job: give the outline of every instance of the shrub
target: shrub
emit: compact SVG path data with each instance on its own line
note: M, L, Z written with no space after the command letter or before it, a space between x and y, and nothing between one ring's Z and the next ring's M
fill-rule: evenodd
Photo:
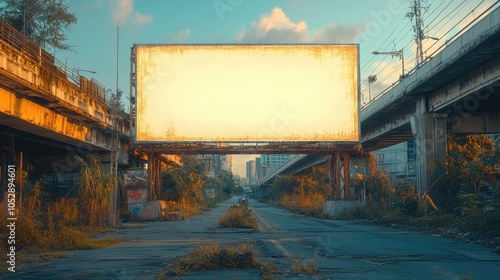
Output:
M256 258L257 255L254 249L254 246L248 243L244 243L235 245L221 245L219 241L215 243L203 244L199 245L186 256L180 257L170 266L170 270L180 275L184 275L188 274L190 270L209 270L232 269L240 269L257 268L261 266L261 264Z
M244 228L257 229L258 225L256 220L253 215L251 209L249 209L247 204L237 204L230 206L227 212L219 218L219 226L223 228Z
M115 179L106 172L103 167L98 156L94 155L89 155L86 160L77 156L76 159L80 165L80 178L78 182L79 197L82 210L86 225L93 227L100 227L104 226L104 218L109 216L111 199L110 198L114 188Z

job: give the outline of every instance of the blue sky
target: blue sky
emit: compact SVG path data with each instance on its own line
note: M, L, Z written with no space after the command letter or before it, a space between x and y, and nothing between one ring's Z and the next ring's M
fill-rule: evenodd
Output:
M134 44L259 43L328 43L360 43L361 78L363 82L370 75L378 75L378 81L372 85L372 95L398 80L401 70L400 58L387 55L373 56L372 51L388 51L404 49L406 70L414 67L415 47L411 20L406 16L410 10L410 0L359 0L353 1L333 0L134 0L68 0L69 10L77 15L78 23L72 27L68 42L75 50L71 52L55 52L56 58L70 67L97 72L93 74L81 70L82 75L96 79L108 88L116 89L117 49L117 27L119 27L118 54L118 86L128 97L130 86L130 49ZM425 30L428 36L440 38L440 41L426 40L424 50L430 55L469 22L496 1L488 0L454 1L450 0L422 0L422 6L429 7L423 11ZM366 85L362 83L362 103L366 102L367 94ZM238 173L245 175L241 168Z

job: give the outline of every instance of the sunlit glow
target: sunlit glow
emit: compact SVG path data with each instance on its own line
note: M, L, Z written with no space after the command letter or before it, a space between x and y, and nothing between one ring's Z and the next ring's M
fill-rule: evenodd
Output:
M137 141L338 141L347 142L359 140L358 121L358 45L160 45L140 45L136 47L137 63L137 94L138 98Z

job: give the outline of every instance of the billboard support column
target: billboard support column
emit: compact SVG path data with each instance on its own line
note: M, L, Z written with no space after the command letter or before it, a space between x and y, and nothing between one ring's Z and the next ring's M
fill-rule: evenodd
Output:
M334 183L335 197L336 200L340 200L340 196L341 176L341 156L340 152L336 151L335 154L334 174L335 179Z
M161 178L161 164L160 159L158 154L156 154L154 159L155 161L155 200L157 200L160 198Z
M334 198L334 179L335 181L334 174L334 157L333 155L329 155L328 165L329 187L329 192L327 200L333 200Z
M348 153L344 153L343 156L343 176L342 178L344 186L343 191L343 199L346 200L350 200L350 193L349 184L350 178L349 159L349 155Z
M149 153L148 156L148 197L147 199L148 201L153 200L154 180L154 176L155 170L154 166L153 153Z
M340 158L341 160L340 153L338 152L334 152L336 153L330 154L329 163L330 191L329 195L328 200L336 200L340 199L340 194L339 189L340 191L341 173L341 163Z

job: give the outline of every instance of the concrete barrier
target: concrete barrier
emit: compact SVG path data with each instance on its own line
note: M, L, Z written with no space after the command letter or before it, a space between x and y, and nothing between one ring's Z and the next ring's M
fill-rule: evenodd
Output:
M323 209L323 213L328 216L331 217L335 217L339 216L342 212L346 210L351 209L359 205L358 201L337 200L329 200L325 202Z

